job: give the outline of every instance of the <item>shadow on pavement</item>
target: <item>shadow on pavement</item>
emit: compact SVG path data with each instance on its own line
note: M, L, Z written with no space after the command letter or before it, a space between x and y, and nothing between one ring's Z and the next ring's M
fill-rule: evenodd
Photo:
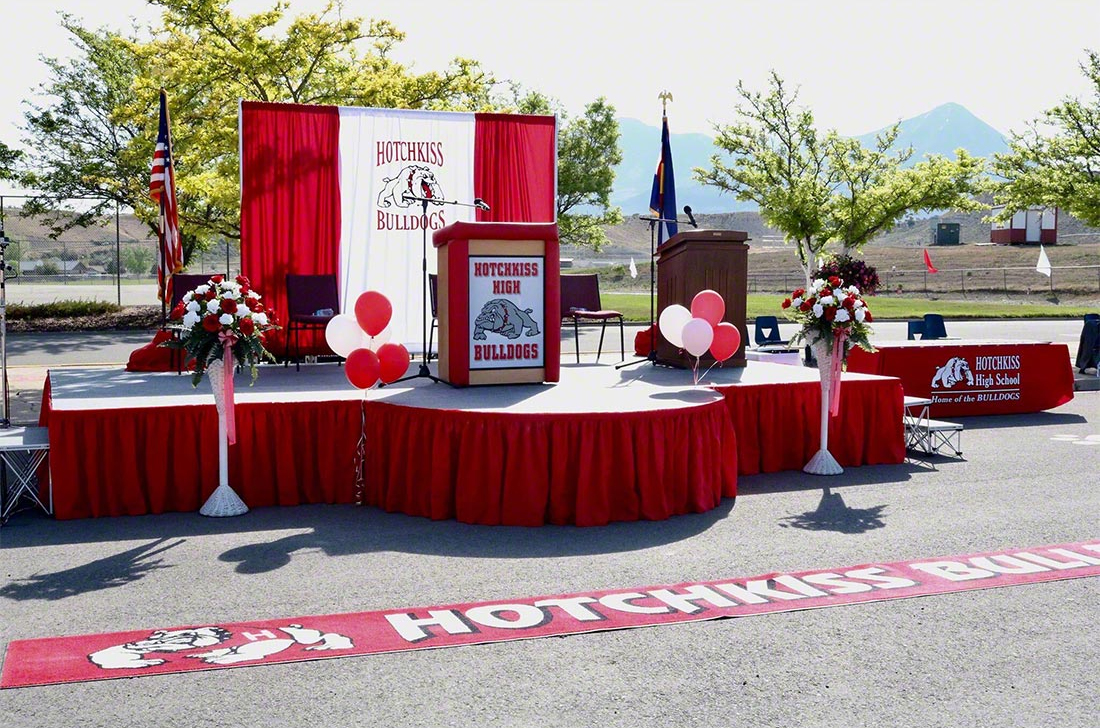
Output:
M807 530L820 531L829 531L848 534L858 534L884 527L883 512L887 506L883 505L866 508L851 508L844 503L841 493L832 493L827 486L823 491L821 500L815 510L785 517L778 523L782 527L790 527Z

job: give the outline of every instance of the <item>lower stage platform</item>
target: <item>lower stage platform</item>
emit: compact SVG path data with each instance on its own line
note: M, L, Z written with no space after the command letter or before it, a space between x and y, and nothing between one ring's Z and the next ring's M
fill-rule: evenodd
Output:
M749 367L711 370L699 387L692 386L690 372L643 364L621 370L599 365L563 366L560 384L454 388L422 378L362 393L351 386L339 366L263 367L254 387L245 373L236 376L238 442L230 448L230 483L249 506L360 502L396 512L480 524L528 525L555 524L600 525L619 520L657 519L710 509L736 494L738 475L800 469L818 449L820 389L817 370L749 361ZM60 519L197 510L218 483L217 417L207 381L192 389L189 376L170 373L130 373L117 369L64 369L49 372L40 422L48 428L55 517ZM830 451L845 466L902 462L905 454L901 384L896 378L845 373L840 413L830 426ZM356 452L364 435L363 492L357 493Z

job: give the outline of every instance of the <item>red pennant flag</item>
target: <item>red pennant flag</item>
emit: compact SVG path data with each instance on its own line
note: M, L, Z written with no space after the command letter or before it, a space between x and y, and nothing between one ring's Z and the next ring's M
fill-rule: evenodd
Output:
M933 265L931 261L930 256L926 248L923 252L924 261L928 272L931 273L936 273L939 271Z

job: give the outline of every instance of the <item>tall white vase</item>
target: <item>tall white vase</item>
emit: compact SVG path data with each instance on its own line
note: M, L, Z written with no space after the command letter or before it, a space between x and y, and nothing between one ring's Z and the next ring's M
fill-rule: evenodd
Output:
M820 432L820 442L819 449L803 469L807 473L819 475L835 475L843 473L843 469L828 450L828 436L829 414L832 384L831 380L832 360L832 347L830 342L820 339L816 339L810 342L812 349L817 360L821 385Z
M215 517L237 516L247 513L249 509L228 483L228 451L226 409L224 400L224 366L222 361L216 360L205 370L211 385L218 414L219 472L219 485L200 509L200 515Z

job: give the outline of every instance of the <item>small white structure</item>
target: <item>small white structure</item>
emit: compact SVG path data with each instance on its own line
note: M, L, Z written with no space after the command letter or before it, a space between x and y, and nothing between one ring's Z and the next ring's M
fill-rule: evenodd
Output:
M1040 244L1048 245L1057 243L1057 228L1058 208L1033 207L1013 213L1011 219L1004 221L994 221L991 226L991 242L1001 244ZM991 214L995 217L1004 211L1005 205L992 206Z

